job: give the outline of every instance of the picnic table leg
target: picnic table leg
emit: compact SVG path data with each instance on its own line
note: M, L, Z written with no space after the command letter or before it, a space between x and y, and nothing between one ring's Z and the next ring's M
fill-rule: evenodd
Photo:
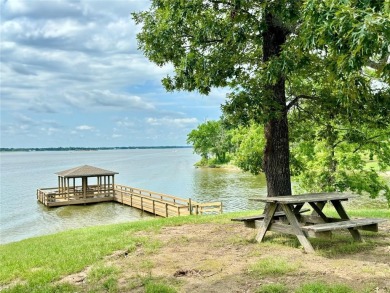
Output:
M349 220L350 219L340 201L338 200L331 200L332 203L335 208L341 219ZM353 237L355 241L363 242L359 231L354 229L355 228L348 228L349 231Z
M309 202L310 205L313 209L313 214L314 212L319 216L320 216L322 220L326 223L330 221L328 219L327 216L322 212L323 206L324 208L324 203L319 203L317 206L317 204L313 202Z
M312 253L315 251L314 250L311 244L306 236L302 230L297 219L290 206L286 204L281 204L281 206L286 215L287 218L297 237L299 241L302 245L307 253Z
M261 242L263 239L270 225L276 210L277 206L278 205L274 203L270 203L270 204L266 206L264 213L265 214L263 222L258 233L256 237L256 241Z

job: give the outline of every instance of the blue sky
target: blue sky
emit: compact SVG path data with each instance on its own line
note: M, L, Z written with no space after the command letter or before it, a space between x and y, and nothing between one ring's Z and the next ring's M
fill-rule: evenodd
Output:
M215 89L208 97L195 93L181 92L167 93L161 84L161 78L172 73L172 67L168 66L161 68L148 61L137 48L136 34L139 30L130 16L130 12L148 9L149 1L143 0L1 0L1 66L0 70L1 92L1 147L64 147L133 146L186 145L186 135L199 124L207 120L220 118L220 105L224 102L226 93L223 89Z

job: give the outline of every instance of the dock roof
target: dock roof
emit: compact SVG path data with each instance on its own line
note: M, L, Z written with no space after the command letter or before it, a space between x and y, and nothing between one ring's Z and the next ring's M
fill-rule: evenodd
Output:
M105 176L119 174L118 172L111 171L91 166L87 165L83 165L85 166L81 166L70 169L55 173L56 174L62 177L88 177L101 176Z

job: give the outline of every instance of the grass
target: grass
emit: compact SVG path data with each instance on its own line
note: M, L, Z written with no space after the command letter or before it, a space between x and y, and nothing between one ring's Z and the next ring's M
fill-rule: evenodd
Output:
M365 208L353 209L353 207L346 207L348 214L351 218L357 217L358 218L385 218L390 219L390 209L388 208L373 208L369 209ZM329 216L335 217L339 217L337 213L334 208L329 206L325 206L324 211L325 214Z
M150 280L144 284L145 288L145 293L176 293L177 291L174 287L164 283L152 280Z
M355 291L349 287L342 284L329 284L319 281L315 282L306 283L301 285L296 289L292 290L285 285L280 283L268 284L262 285L255 293L286 293L290 292L299 293L352 293Z
M249 269L249 273L255 276L265 276L270 275L275 276L279 276L294 272L299 268L299 264L292 262L279 258L265 258L252 265Z
M118 268L102 264L92 268L92 269L88 274L88 284L91 292L97 292L101 291L108 292L118 292L118 284L117 277L119 272Z
M155 219L104 226L99 226L67 231L51 235L42 236L0 246L0 291L4 285L2 292L74 292L78 289L69 284L61 284L57 283L62 277L82 271L87 267L93 266L88 276L88 280L93 284L92 291L101 292L115 292L118 288L118 268L103 265L104 257L118 251L125 251L130 254L135 252L138 248L142 248L146 255L158 252L162 244L158 240L136 235L140 231L159 232L162 227L189 224L214 223L230 223L230 218L258 214L258 211L247 211L211 216L192 216L163 219ZM262 259L251 268L251 272L258 275L277 274L284 275L297 269L297 265L282 259ZM341 241L342 245L337 245L337 249L320 244L321 251L328 255L352 253L362 249L370 249L375 242L375 238L363 244L337 239L334 241ZM348 210L349 214L358 217L373 217L390 218L390 210L366 210ZM173 287L167 283L160 280L151 279L143 283L147 290L159 288L157 292L175 292ZM247 245L251 243L239 237L227 241L237 244ZM282 237L281 242L291 242L291 247L297 245L295 237ZM145 261L141 264L149 270L153 267L153 263ZM183 237L176 241L186 243L190 239ZM261 245L281 245L267 241ZM275 236L276 243L278 238Z
M274 284L266 284L260 287L261 288L257 290L256 293L288 293L289 291L289 290L284 284L276 283Z
M301 286L294 292L297 293L314 293L312 292L319 293L351 293L355 292L349 287L342 284L327 284L323 282L311 282L313 283L308 283Z
M105 256L119 250L125 250L131 253L138 247L142 246L146 253L152 253L162 246L158 241L134 235L137 231L159 231L162 227L194 223L202 223L215 222L220 223L229 222L232 217L244 215L249 213L232 213L214 216L192 216L150 220L103 226L99 226L67 231L51 235L42 236L0 246L0 285L8 284L15 280L34 286L49 283L58 280L62 276L78 272L90 265L100 261Z

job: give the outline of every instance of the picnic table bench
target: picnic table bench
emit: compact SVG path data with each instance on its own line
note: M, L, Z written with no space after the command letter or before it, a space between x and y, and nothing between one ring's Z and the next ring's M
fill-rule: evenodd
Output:
M230 219L233 221L244 222L245 226L249 228L259 228L259 225L261 225L262 221L264 218L266 214L262 214L260 215L259 215L244 217ZM275 213L273 217L275 220L284 217L286 217L286 214L282 211L278 211L280 212L275 212ZM301 210L297 213L304 213L310 211L310 209L303 209L305 210Z
M308 238L311 237L330 237L335 230L347 229L356 241L363 241L358 229L378 232L378 224L387 220L383 219L350 219L341 203L354 196L349 194L335 193L316 193L312 194L308 194L289 196L281 196L251 199L256 201L265 202L266 206L262 215L231 219L234 221L243 221L247 227L259 229L255 240L262 242L267 231L271 231L295 235L302 245L306 252L315 252ZM331 203L339 216L338 218L329 217L323 212L323 208L327 203ZM313 210L310 215L302 215L309 210L301 208L307 203Z

